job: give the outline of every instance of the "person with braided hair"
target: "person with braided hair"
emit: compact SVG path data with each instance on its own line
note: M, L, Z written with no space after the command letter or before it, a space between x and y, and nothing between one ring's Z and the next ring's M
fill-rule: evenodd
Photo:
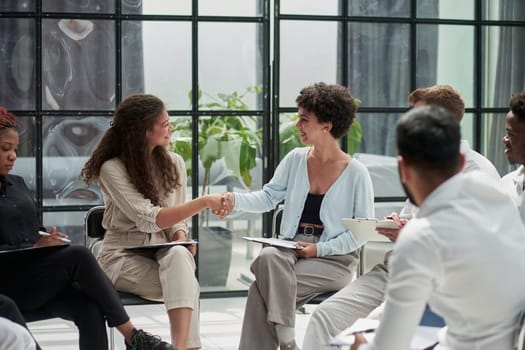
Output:
M40 236L38 231L43 230L39 222L35 202L22 177L9 174L13 168L16 160L19 141L16 116L0 106L0 218L0 289L0 293L12 299L21 311L43 309L55 316L73 321L79 329L79 350L108 349L108 342L106 330L106 320L110 327L116 327L125 339L126 349L141 350L169 350L174 348L158 337L137 329L132 324L115 289L89 250L83 246L65 245L63 241L67 236L52 228L49 235Z

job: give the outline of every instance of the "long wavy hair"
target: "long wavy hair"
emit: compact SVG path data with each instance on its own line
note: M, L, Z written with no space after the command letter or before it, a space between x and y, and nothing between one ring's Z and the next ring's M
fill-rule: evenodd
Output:
M165 147L155 147L153 152L149 152L146 134L148 130L153 130L155 124L165 107L163 102L156 96L145 94L136 94L128 97L119 104L115 112L111 126L105 133L99 142L96 148L80 173L80 177L87 183L95 182L99 178L101 167L105 161L117 157L123 162L131 182L139 192L143 194L145 198L150 199L154 205L162 205L163 200L168 194L181 185L177 168ZM154 176L159 176L160 173L160 181L154 181Z

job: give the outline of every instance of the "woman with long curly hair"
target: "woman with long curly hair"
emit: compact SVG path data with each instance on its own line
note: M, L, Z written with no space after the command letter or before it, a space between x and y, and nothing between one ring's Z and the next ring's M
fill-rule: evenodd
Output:
M81 172L81 177L88 183L97 182L104 195L105 210L103 224L106 231L101 251L98 256L98 261L118 290L135 294L147 299L164 300L169 318L172 342L178 350L201 348L199 333L199 298L200 288L195 276L195 245L163 248L151 253L139 253L124 249L133 246L187 240L186 219L207 208L221 216L226 213L221 207L221 200L215 196L202 196L185 203L187 182L184 161L180 156L167 150L172 129L164 103L156 96L145 94L136 94L128 97L120 103L115 112L111 127L106 132Z

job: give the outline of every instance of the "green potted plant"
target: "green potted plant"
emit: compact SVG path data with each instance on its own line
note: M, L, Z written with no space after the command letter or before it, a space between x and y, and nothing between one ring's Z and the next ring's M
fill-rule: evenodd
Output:
M262 129L258 126L257 119L251 116L241 116L236 113L232 115L225 112L224 115L205 117L200 117L198 128L198 146L199 160L202 165L203 175L200 182L202 195L209 193L210 187L214 180L212 176L212 166L223 166L231 172L231 176L248 188L252 183L252 177L250 172L256 165L257 153L262 141ZM231 259L232 241L232 235L229 229L217 226L204 226L205 221L209 216L200 214L200 231L206 235L206 239L201 239L199 251L200 266L199 279L202 286L225 285L227 278ZM174 130L172 136L171 150L182 156L186 163L189 175L191 171L192 145L191 118L175 118L172 122ZM248 110L248 105L243 101L248 94L258 94L262 92L262 87L249 87L242 94L235 91L229 94L218 93L211 102L199 104L199 108L208 109L237 111ZM198 97L200 102L203 91L199 91ZM191 100L191 91L188 96Z
M204 117L199 120L199 138L198 142L199 152L199 159L202 164L204 172L203 176L201 194L207 194L209 190L211 169L215 162L222 160L235 178L242 181L248 188L251 184L252 180L250 172L256 165L257 151L261 144L262 136L262 129L258 127L256 118L251 116L227 115ZM174 129L171 150L181 155L188 165L191 160L192 141L191 134L191 120L187 118L178 118L172 121ZM227 110L248 110L248 106L243 100L248 93L257 94L262 92L262 87L250 87L242 94L235 91L230 94L218 93L213 102L199 104L199 108ZM199 101L203 93L199 90ZM190 167L188 166L188 176Z

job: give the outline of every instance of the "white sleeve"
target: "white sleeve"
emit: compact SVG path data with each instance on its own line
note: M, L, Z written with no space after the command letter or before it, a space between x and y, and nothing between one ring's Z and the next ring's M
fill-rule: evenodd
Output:
M389 262L389 278L385 301L385 307L381 322L372 343L359 347L360 350L368 349L381 350L404 350L408 349L412 337L424 311L426 304L435 284L439 283L443 275L438 252L433 248L434 244L429 244L430 238L424 234L424 228L412 221L407 226L397 242Z
M36 350L36 345L31 335L27 329L16 323L6 318L0 317L0 348L3 350Z

